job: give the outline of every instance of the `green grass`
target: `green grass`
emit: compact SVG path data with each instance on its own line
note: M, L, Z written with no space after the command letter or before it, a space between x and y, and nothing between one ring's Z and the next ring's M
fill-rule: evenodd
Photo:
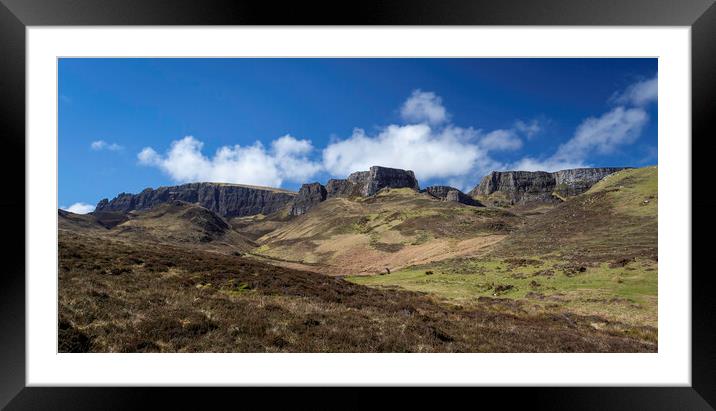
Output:
M658 168L654 166L635 169L630 169L621 171L607 177L593 186L587 193L593 193L606 192L616 212L634 216L641 216L656 217L658 208Z
M264 244L260 246L253 250L253 253L260 254L269 251L271 248L268 244Z
M374 287L397 286L408 290L431 293L459 304L468 304L482 297L495 297L515 299L524 299L541 307L555 305L585 314L598 314L610 319L633 323L656 326L657 271L655 262L651 260L639 260L627 263L624 267L612 267L607 263L594 264L590 266L571 265L559 260L530 260L524 265L509 264L510 259L459 259L401 270L388 275L356 276L346 277L349 281Z
M412 242L411 241L410 245L420 245L426 243L432 239L433 238L429 232L427 231L418 231L416 236Z

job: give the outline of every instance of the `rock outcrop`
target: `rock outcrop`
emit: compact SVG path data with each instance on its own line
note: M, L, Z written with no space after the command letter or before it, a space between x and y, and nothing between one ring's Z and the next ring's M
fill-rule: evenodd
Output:
M290 213L292 215L299 215L305 213L308 209L329 198L338 197L367 197L375 194L383 188L410 188L419 192L419 186L413 171L390 168L378 166L373 166L367 171L355 172L349 175L347 179L330 179L325 186L318 183L304 184L293 203Z
M327 190L322 184L315 182L316 183L303 184L292 203L290 214L296 216L306 213L309 209L323 201L325 201L327 197Z
M599 181L609 175L626 168L622 167L620 168L585 168L562 170L554 173L556 186L555 191L562 196L572 196L580 194L586 191Z
M329 180L327 188L328 197L351 196L361 196L365 197L373 195L383 188L410 188L418 191L419 187L418 182L414 175L413 171L376 166L372 166L368 171L361 171L350 174L346 180Z
M512 204L535 201L546 202L555 202L560 200L552 194L556 185L555 179L552 173L542 172L509 171L505 172L499 172L493 171L482 179L477 187L468 193L470 196L489 195L496 193L502 194L508 202Z
M95 212L127 213L134 210L148 209L160 204L178 201L199 205L226 218L263 214L270 214L290 205L289 214L294 215L301 215L317 204L331 197L371 196L386 187L397 188L407 187L419 191L418 183L412 171L375 166L366 171L353 173L346 179L331 179L325 187L319 183L304 184L298 193L273 188L221 183L193 183L176 186L160 187L156 189L148 188L137 194L121 193L111 200L103 199L97 204Z
M533 202L557 202L561 201L560 197L574 196L585 192L593 185L609 174L625 169L625 167L613 168L584 168L564 170L551 173L538 171L537 172L513 171L500 172L494 171L484 177L476 187L468 193L471 197L482 196L489 196L497 193L511 204L517 204Z
M296 193L284 190L263 187L218 183L190 183L185 185L162 187L155 189L148 188L137 194L121 193L112 200L104 199L97 204L96 212L117 212L126 213L133 210L148 209L160 204L178 200L199 205L218 214L223 217L233 217L272 213L286 206L296 197Z
M328 198L337 197L355 197L361 195L360 191L360 187L350 181L346 179L330 179L326 185L327 195Z
M421 191L413 171L374 166L368 170L350 174L347 179L332 179L324 186L317 182L303 185L298 193L273 188L221 183L193 183L176 186L160 187L156 189L148 188L137 194L121 193L112 200L103 199L97 205L93 215L105 214L110 215L125 214L131 211L149 209L160 204L181 201L201 206L225 218L238 217L260 214L268 215L289 206L289 214L296 216L303 214L323 201L335 197L366 197L374 195L384 188L409 188L416 191ZM558 202L563 197L581 194L604 177L625 168L583 168L579 169L563 170L554 173L517 171L493 172L483 178L478 185L467 195L454 187L444 186L432 186L422 191L438 199L476 206L483 206L475 197L497 195L494 199L513 204L537 201L546 202Z
M451 201L473 206L484 206L480 202L467 195L458 189L450 186L431 186L424 189L425 192L434 197L443 201Z

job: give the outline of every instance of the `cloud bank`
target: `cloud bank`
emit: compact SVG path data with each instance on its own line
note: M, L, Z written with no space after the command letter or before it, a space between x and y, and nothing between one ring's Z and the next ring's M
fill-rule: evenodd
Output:
M446 179L456 185L463 185L462 182L501 164L490 157L491 152L519 150L523 144L517 129L499 129L488 132L470 127L461 127L451 123L449 113L442 103L442 99L434 93L415 90L403 104L401 108L401 115L406 124L393 124L382 128L371 135L361 128L355 129L350 137L332 143L323 150L323 166L332 176L344 176L354 171L367 170L372 164L413 170L419 180Z
M224 146L219 148L211 159L202 153L204 143L191 136L173 142L167 152L163 155L158 154L152 147L145 147L137 156L140 164L157 167L176 182L210 181L279 187L285 181L302 182L317 173L322 166L308 159L308 155L314 149L309 140L298 140L288 134L272 142L268 149L259 140L250 146Z
M190 136L172 142L170 148L162 155L151 147L145 147L137 156L140 164L158 168L176 182L215 181L272 186L280 186L285 182L306 182L320 172L326 172L332 176L343 177L355 171L365 170L374 165L379 165L413 170L419 179L443 178L458 181L477 172L486 172L488 167L496 167L499 163L490 158L489 152L519 150L523 145L516 129L496 130L490 132L457 126L451 123L448 111L442 104L442 99L434 93L415 90L401 106L401 115L406 123L388 125L371 134L357 127L348 138L330 143L320 153L320 159L311 159L315 150L310 140L299 140L289 135L274 140L268 148L258 141L249 146L221 146L211 158L203 153L204 142Z
M87 203L77 202L68 207L64 206L59 207L63 210L71 212L77 214L86 214L91 212L95 210L95 206Z
M343 178L352 172L365 170L374 165L413 170L419 180L441 179L461 189L471 188L483 176L493 170L515 169L533 171L540 170L547 171L588 166L589 156L613 153L623 146L634 143L638 139L649 119L644 105L656 101L656 78L635 83L609 100L620 104L603 114L585 119L576 129L572 137L558 147L552 155L538 158L529 156L507 163L494 159L495 154L520 151L524 145L524 139L530 140L543 131L542 122L516 120L510 128L487 131L453 124L450 115L437 93L416 89L399 107L403 124L391 124L369 132L357 127L348 138L334 140L321 150L316 150L311 141L287 135L272 141L268 147L257 141L252 145L222 146L210 157L203 153L204 143L190 135L174 142L163 155L151 147L145 147L137 156L140 164L158 168L176 182L211 181L280 187L285 182L306 183L317 174L324 172L334 177Z
M413 124L409 125L390 125L374 136L369 136L363 129L356 129L348 139L331 144L323 150L323 163L327 171L333 175L344 176L354 171L367 170L372 164L413 170L419 178L425 179L454 176L466 173L472 168L476 160L484 155L481 149L469 141L475 137L474 130L451 127L437 130L426 124Z

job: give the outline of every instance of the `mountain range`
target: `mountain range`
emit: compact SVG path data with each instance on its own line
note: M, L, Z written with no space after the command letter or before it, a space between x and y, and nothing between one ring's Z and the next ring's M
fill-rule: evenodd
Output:
M374 166L341 179L303 184L298 192L274 188L212 182L195 183L146 189L137 194L121 193L112 199L102 199L91 214L81 215L59 210L60 280L60 351L587 351L656 351L657 196L657 167L580 168L553 172L495 171L482 178L468 194L449 186L420 187L413 171Z
M431 186L421 190L413 172L409 170L403 170L378 166L372 166L370 170L352 173L345 179L330 179L325 186L317 182L302 185L298 193L275 188L221 183L193 183L177 186L161 187L156 189L148 188L137 194L121 193L112 200L102 199L96 206L96 212L118 212L125 213L135 210L148 209L158 204L178 200L197 204L227 218L249 216L259 214L268 215L288 206L290 215L301 215L319 203L331 198L370 197L385 188L409 188L419 192L426 192L436 198L472 205L480 205L475 198L503 199L512 204L539 201L554 202L561 201L565 197L583 193L604 177L625 168L585 168L564 170L552 173L515 171L493 172L483 178L468 195L455 188L447 186Z

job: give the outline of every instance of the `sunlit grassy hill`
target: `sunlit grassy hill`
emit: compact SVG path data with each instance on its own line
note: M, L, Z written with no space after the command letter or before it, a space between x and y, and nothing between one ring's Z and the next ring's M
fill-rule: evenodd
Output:
M264 256L305 263L326 266L325 273L332 274L378 273L410 265L460 256L478 255L503 238L517 225L520 218L505 210L464 205L456 202L440 201L426 194L409 189L384 189L375 196L366 198L331 198L306 213L279 226L256 240L259 245L256 253Z
M524 226L513 232L484 255L468 258L457 258L417 265L383 276L353 276L348 279L357 283L375 286L397 286L411 290L427 292L464 304L486 297L513 298L539 310L566 309L575 312L600 315L608 320L657 326L657 227L658 223L657 166L620 171L606 178L581 195L571 198L555 207L526 217ZM596 322L594 327L603 327L604 323Z

